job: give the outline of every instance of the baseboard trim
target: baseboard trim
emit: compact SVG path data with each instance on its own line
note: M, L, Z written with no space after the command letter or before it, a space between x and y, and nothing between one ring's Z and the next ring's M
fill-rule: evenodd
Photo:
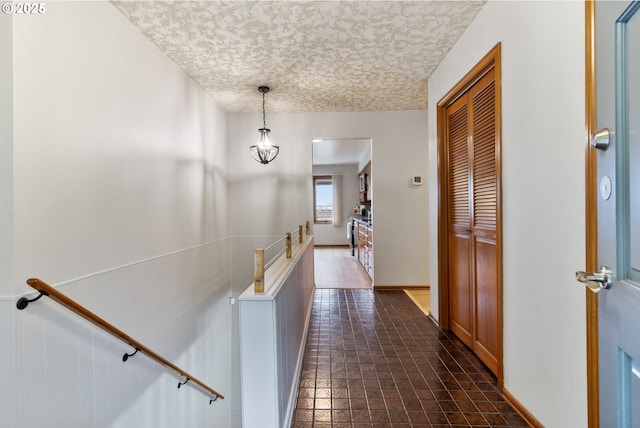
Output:
M537 420L529 410L516 399L514 395L509 392L506 388L502 388L502 393L505 399L520 415L532 428L544 428L544 425Z
M435 327L436 325L439 329L440 327L438 320L435 317L431 311L429 311L428 318L434 323Z
M414 290L421 289L430 289L430 285L374 285L374 290L397 290L410 289Z

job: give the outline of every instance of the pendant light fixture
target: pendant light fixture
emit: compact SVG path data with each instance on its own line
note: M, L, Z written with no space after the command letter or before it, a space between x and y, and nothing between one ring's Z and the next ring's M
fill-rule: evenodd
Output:
M273 143L269 137L270 129L266 128L265 103L265 94L269 92L270 88L267 86L260 86L258 89L262 96L263 127L258 130L260 134L258 142L250 147L251 154L255 160L263 164L267 164L275 159L279 152L279 146L273 144Z

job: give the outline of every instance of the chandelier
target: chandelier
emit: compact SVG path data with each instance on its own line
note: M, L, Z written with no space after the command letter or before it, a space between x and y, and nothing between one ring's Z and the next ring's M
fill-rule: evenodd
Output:
M273 143L269 136L270 130L266 126L265 103L265 94L269 92L270 88L267 86L261 86L257 88L262 95L263 127L259 129L260 136L256 144L250 146L250 151L253 158L257 161L263 164L267 164L275 159L279 152L279 147Z

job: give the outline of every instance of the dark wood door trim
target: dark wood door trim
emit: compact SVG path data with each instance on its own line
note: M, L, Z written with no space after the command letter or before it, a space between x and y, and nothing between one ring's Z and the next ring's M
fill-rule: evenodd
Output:
M497 228L496 232L498 269L497 270L498 304L498 336L499 340L497 356L498 362L497 377L499 389L503 389L503 326L502 293L502 226L501 181L501 46L499 42L438 102L437 109L438 167L438 294L439 321L440 327L446 330L451 328L449 280L449 256L448 239L449 203L447 171L448 170L445 131L446 109L464 94L490 70L494 70L496 89L496 173L497 186L496 193L497 203L496 214Z
M590 135L596 131L597 122L596 111L596 83L595 60L595 1L586 0L585 5L585 60L586 132L585 156L586 164L585 188L586 242L586 271L597 271L597 265L597 177L597 160L595 151L590 146ZM586 357L587 369L588 428L599 428L599 413L598 326L598 304L597 295L585 288L586 298L586 338L587 353Z

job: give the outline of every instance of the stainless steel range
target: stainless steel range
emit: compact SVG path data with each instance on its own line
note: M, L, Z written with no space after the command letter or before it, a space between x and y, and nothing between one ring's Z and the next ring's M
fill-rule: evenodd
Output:
M349 243L349 247L351 251L351 255L354 256L356 255L357 243L357 238L356 221L353 217L349 217L347 224L347 239Z

